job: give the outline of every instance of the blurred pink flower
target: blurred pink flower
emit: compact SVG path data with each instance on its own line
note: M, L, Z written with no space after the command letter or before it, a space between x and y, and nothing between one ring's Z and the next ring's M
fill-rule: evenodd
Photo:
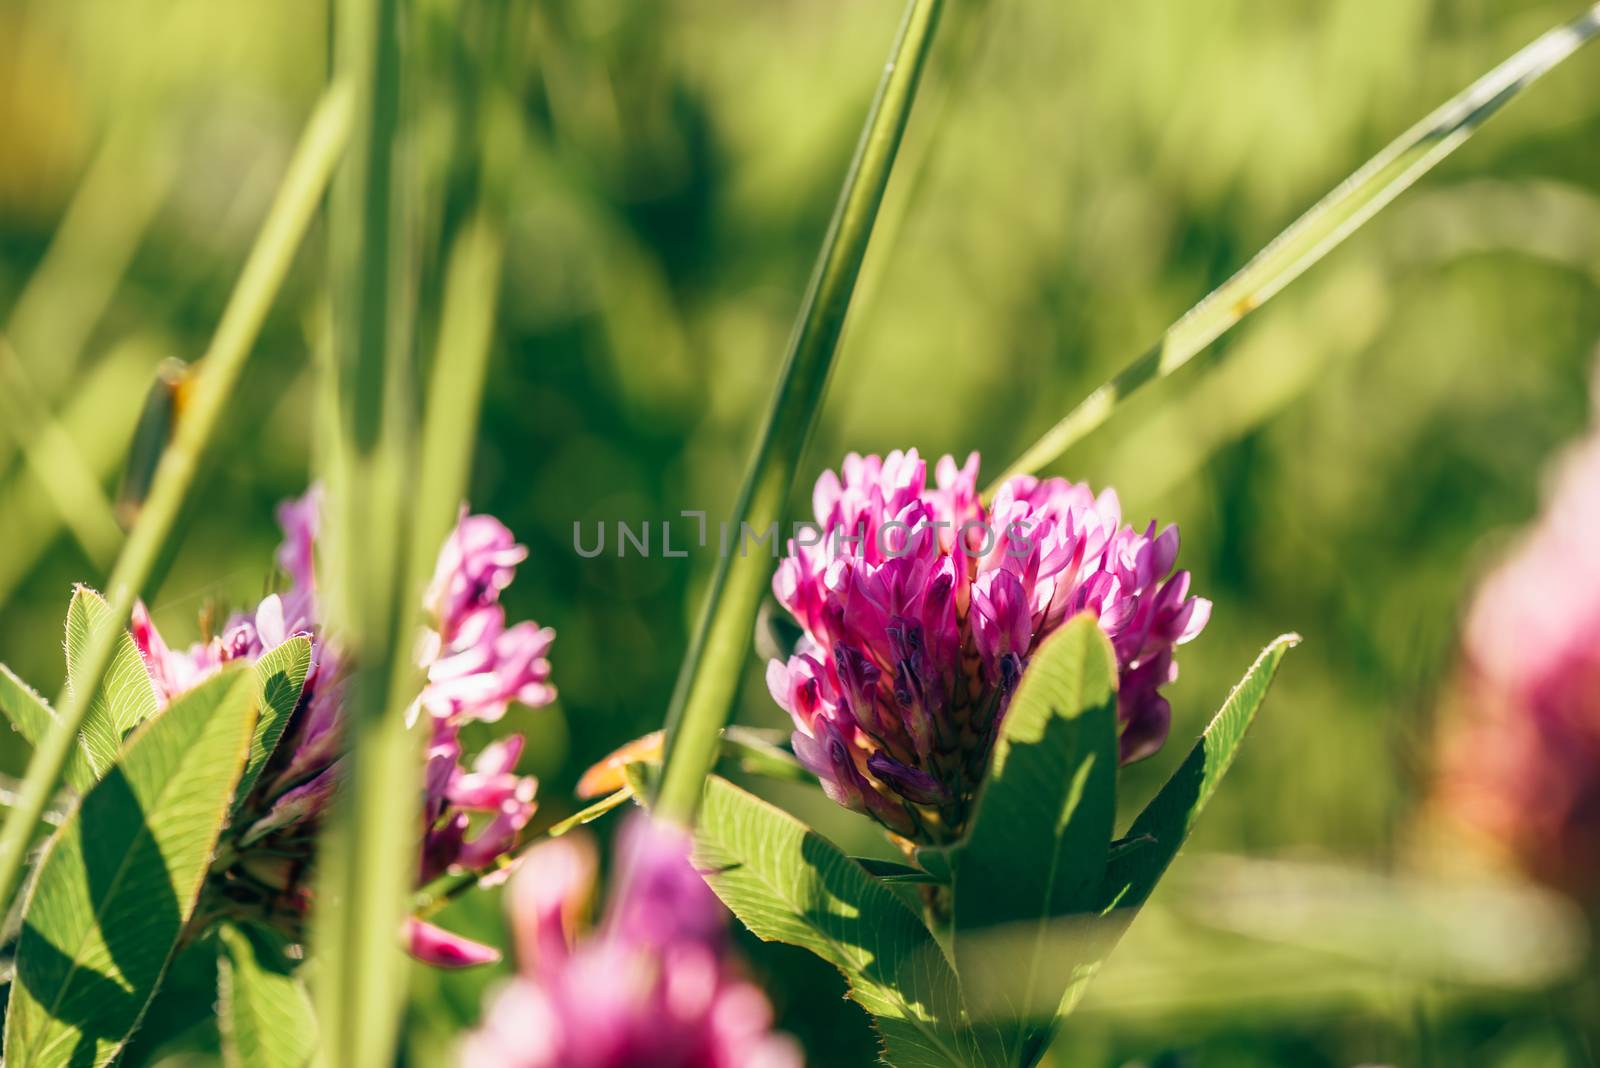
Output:
M793 539L774 579L774 592L805 632L792 657L768 664L768 688L795 720L794 749L836 802L868 813L899 835L934 843L957 838L986 767L998 725L1036 644L1069 617L1092 612L1116 650L1120 671L1119 710L1121 759L1132 761L1157 751L1169 730L1170 708L1158 689L1177 677L1173 649L1198 635L1209 615L1210 602L1188 596L1189 573L1171 573L1179 550L1177 529L1122 527L1120 505L1111 490L1095 496L1085 485L1021 476L1006 481L986 509L976 493L977 453L960 466L948 455L937 466L935 487L927 487L925 464L914 450L879 456L847 455L840 476L825 470L812 494L818 536Z
M468 516L464 508L460 521L444 545L424 603L432 619L420 656L428 671L428 682L419 703L438 719L497 721L513 701L535 708L552 702L556 697L546 656L555 632L526 621L507 628L499 595L513 580L516 566L526 557L526 548L516 543L511 532L492 516Z
M725 912L689 863L687 835L639 814L624 827L619 840L615 883L607 912L596 932L580 938L577 924L592 894L597 864L588 838L558 838L535 847L514 879L509 893L520 974L491 996L481 1027L465 1039L457 1063L474 1068L799 1068L800 1050L789 1038L772 1032L772 1012L762 992L735 973L727 951Z
M527 622L507 628L499 598L527 553L493 517L468 515L465 510L442 550L425 602L426 630L419 648L429 680L417 705L430 711L430 732L421 803L424 832L417 877L420 884L447 873L494 872L535 812L536 780L514 773L523 740L515 735L493 742L470 761L459 739L462 726L470 720L498 720L512 701L535 707L554 700L546 655L554 632ZM211 880L215 893L298 936L310 900L307 878L318 829L343 780L342 729L346 671L336 644L324 633L316 614L315 542L320 526L320 489L315 487L277 511L286 536L276 558L291 581L289 590L265 598L253 613L234 615L219 636L180 652L168 648L142 604L135 608L131 631L162 704L235 660L252 661L298 633L312 637L312 664L290 724L251 793L240 806L231 829L240 860ZM446 967L493 960L496 952L417 921L407 930L408 944L419 959Z
M1537 876L1600 908L1600 539L1600 432L1595 433L1564 457L1543 513L1515 550L1479 587L1465 623L1463 670L1458 693L1463 715L1446 723L1436 799L1451 816Z
M446 647L453 646L462 630L473 630L475 621L498 608L499 594L512 583L517 566L527 557L527 549L516 542L511 532L494 517L486 515L471 516L464 507L457 525L440 551L435 572L424 598L425 606L436 622Z
M412 916L406 923L406 948L413 957L425 963L444 968L461 968L496 962L501 958L498 950L446 930Z

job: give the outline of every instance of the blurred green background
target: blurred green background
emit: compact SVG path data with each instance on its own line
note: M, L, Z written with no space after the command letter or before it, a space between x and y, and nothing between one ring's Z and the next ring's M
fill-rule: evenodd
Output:
M1217 604L1172 690L1175 744L1123 778L1130 805L1149 795L1266 640L1290 628L1306 636L1191 850L1051 1055L1059 1065L1580 1065L1600 1011L1578 979L1588 937L1561 908L1518 892L1460 906L1445 875L1403 892L1388 874L1454 869L1417 845L1438 694L1452 669L1459 615L1476 577L1538 505L1541 466L1589 421L1588 379L1600 322L1600 54L1586 54L1538 85L1416 190L1191 368L1144 393L1054 471L1119 489L1128 519L1178 521L1196 590ZM422 72L410 125L433 205L421 225L427 280L481 170L503 175L509 250L470 503L502 517L533 552L507 597L513 615L554 626L558 707L507 717L528 734L546 822L572 811L571 786L588 763L660 722L712 558L617 557L579 558L572 529L727 511L900 8L857 0L534 0L516 5L418 0L410 47ZM1436 104L1576 9L1572 2L1380 0L1123 0L1115 5L951 0L802 478L854 451L983 452L990 475L1338 180ZM243 5L187 0L6 0L0 7L0 326L26 372L33 409L53 412L112 491L154 367L201 354L327 67L323 0ZM274 503L303 489L312 453L310 365L325 308L323 242L315 231L268 323L153 610L171 639L194 638L198 613L254 600L271 579ZM60 622L73 581L104 582L106 566L68 535L6 432L0 432L0 657L48 693L62 678ZM873 1041L837 977L799 951L750 943L750 963L816 1065L868 1063ZM438 1065L497 972L416 975L407 1061ZM208 1036L180 1006L158 1006L130 1062L208 1063ZM884 851L870 825L799 791L772 792L854 851ZM497 932L498 902L480 894L445 917L462 931ZM752 654L739 720L779 726ZM1227 888L1282 880L1280 908L1239 909ZM27 753L0 738L0 769L19 772ZM1239 855L1281 862L1256 872Z

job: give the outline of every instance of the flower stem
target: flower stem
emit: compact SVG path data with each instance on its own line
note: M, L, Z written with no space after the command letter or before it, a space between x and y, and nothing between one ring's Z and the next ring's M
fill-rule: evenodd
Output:
M347 136L351 102L345 90L334 86L324 95L313 114L221 318L198 377L191 402L157 468L148 499L118 557L107 588L111 610L103 627L96 631L86 650L78 685L59 698L57 720L31 759L14 808L0 833L0 902L10 902L16 890L25 856L37 824L59 783L82 721L108 667L116 639L153 574L244 365L320 201Z
M758 535L772 529L775 547L785 504L823 396L855 285L934 35L942 0L910 0L854 156L799 314L769 412L741 490L694 637L677 682L668 717L664 767L654 807L660 816L686 825L692 821L746 662L752 629L771 567L759 552L745 552L744 533L747 528Z

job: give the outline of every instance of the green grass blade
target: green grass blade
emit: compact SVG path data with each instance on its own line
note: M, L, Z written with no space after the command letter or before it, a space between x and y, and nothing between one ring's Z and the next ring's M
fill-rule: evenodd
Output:
M87 168L39 264L18 295L0 332L33 360L25 365L0 352L0 360L13 360L4 373L13 399L47 423L50 404L61 396L62 386L71 380L75 394L82 384L77 365L92 332L101 320L136 251L169 190L179 157L159 130L152 151L149 129L139 120L125 120L107 136ZM7 468L18 445L40 451L48 464L61 452L60 441L29 442L29 421L10 419L0 424L0 470ZM102 560L85 544L90 556L99 566L108 566L120 540L120 531ZM42 487L54 495L59 491L49 485Z
M333 6L336 70L355 93L351 148L337 176L328 208L333 350L323 393L327 498L324 573L331 576L327 621L354 667L346 702L350 774L319 845L321 864L311 938L319 969L312 990L322 1036L318 1062L343 1068L386 1068L394 1063L396 1039L410 968L398 940L416 868L420 822L417 796L421 762L417 742L406 729L404 709L416 692L417 672L411 660L420 596L408 582L424 549L413 529L419 506L412 489L417 460L412 352L413 258L402 223L413 218L403 195L412 185L401 150L402 6L395 0L341 0Z
M855 285L934 34L943 0L910 0L824 241L816 268L801 308L769 412L728 527L730 544L747 525L758 534L780 524L801 456L823 396ZM772 564L759 548L745 554L736 546L722 552L668 712L665 762L656 803L663 818L689 823L718 752L719 734L736 694L749 650L750 637Z
M492 337L504 248L500 226L482 210L463 227L453 243L447 271L439 340L428 393L408 589L418 596L431 574L438 548L450 530L464 497ZM424 917L479 882L476 875L449 876L418 893L412 903ZM553 837L596 818L628 798L625 793L590 807L547 833ZM395 699L405 698L397 683Z
M121 120L97 149L50 240L50 244L10 310L3 329L28 360L29 376L45 400L59 400L64 385L79 386L80 359L95 328L100 324L132 260L168 194L181 159L169 132L136 117ZM0 469L11 459L12 439L0 428Z
M31 746L36 746L49 731L55 718L55 713L44 699L8 667L0 663L0 709L15 729Z
M222 316L194 388L194 396L157 471L149 498L121 551L109 582L110 625L96 632L83 657L82 687L76 687L57 705L59 719L33 755L17 801L0 833L0 902L9 901L17 887L28 844L49 799L60 782L94 692L110 664L117 637L148 582L172 532L203 455L210 444L247 357L321 198L348 131L350 99L337 87L324 95L309 123Z
M52 502L59 517L91 561L99 568L109 567L123 538L110 502L95 471L80 452L72 438L50 412L48 404L35 387L8 339L0 334L0 422L17 439L30 472Z
M411 575L412 589L422 591L430 577L441 545L456 521L458 510L465 497L493 333L505 243L499 223L484 208L464 224L452 243L446 274L438 341L428 389L417 489L417 511Z
M1600 3L1580 17L1541 36L1404 133L1285 230L1230 279L1208 295L1167 330L1161 341L1091 394L1030 447L995 481L988 493L1012 474L1036 473L1059 459L1070 447L1103 424L1123 399L1148 383L1171 374L1325 256L1468 139L1487 120L1524 89L1555 68L1600 33Z
M146 389L160 357L160 347L148 336L133 336L119 343L77 377L72 393L64 399L58 416L62 432L70 439L98 485L106 485L122 466L138 412L126 401ZM17 585L32 574L38 561L60 532L64 524L52 494L36 480L31 467L13 466L7 476L0 479L0 541L7 549L0 557L0 606L5 606ZM7 466L0 457L0 471Z

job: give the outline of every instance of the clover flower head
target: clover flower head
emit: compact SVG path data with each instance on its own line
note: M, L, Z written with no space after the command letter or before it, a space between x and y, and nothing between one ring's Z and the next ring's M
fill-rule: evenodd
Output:
M794 749L835 801L871 815L903 838L942 843L960 836L1005 710L1038 643L1074 614L1092 612L1115 649L1119 663L1120 757L1132 761L1159 750L1170 725L1170 708L1159 689L1177 677L1174 648L1196 637L1208 619L1210 602L1189 596L1189 573L1173 571L1179 546L1178 530L1124 526L1117 496L1059 479L1011 478L986 507L977 493L977 453L960 466L948 455L939 462L930 488L925 463L914 449L885 457L848 455L839 474L825 470L813 491L814 524L792 540L773 580L774 593L804 631L793 656L768 664L768 689L795 721Z
M491 743L474 757L465 751L460 732L470 720L499 720L513 701L536 707L555 699L547 656L554 632L526 622L507 627L499 598L527 553L497 519L464 511L447 540L425 599L426 630L418 644L420 663L429 676L417 706L430 711L421 808L423 842L416 875L420 884L447 873L498 872L535 811L536 780L515 773L523 739L515 734ZM226 910L277 925L298 938L310 903L309 874L320 823L344 782L343 729L348 664L317 616L315 550L320 524L321 491L315 487L278 509L285 536L276 557L291 586L228 620L221 634L181 651L169 648L141 603L134 611L131 630L161 704L194 686L232 660L251 662L293 636L310 636L313 659L288 727L254 787L240 805L227 834L228 863L207 884ZM496 951L414 919L406 932L414 956L440 966L458 966L496 959Z
M760 990L738 974L728 951L725 912L689 862L687 834L638 814L625 825L619 837L613 892L601 924L585 937L578 931L595 883L597 858L588 838L566 837L535 846L510 884L509 898L519 966L518 975L491 996L481 1027L462 1043L459 1064L485 1068L800 1068L800 1052L789 1038L773 1033L771 1008Z

